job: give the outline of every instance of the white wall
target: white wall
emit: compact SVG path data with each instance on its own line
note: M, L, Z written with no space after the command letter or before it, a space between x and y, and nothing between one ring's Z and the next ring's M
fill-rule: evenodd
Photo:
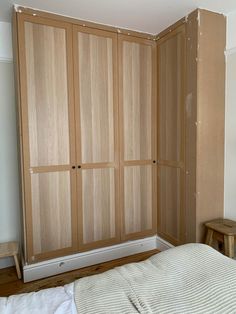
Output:
M10 23L6 23L0 22L0 243L20 239L20 212L19 189L19 183L18 168L16 118L15 94L14 89L14 81L12 55L11 36L11 27ZM0 268L8 266L13 263L13 259L10 258L6 259L0 259Z
M0 61L7 61L12 62L13 57L12 54L12 49L11 30L11 24L9 23L4 22L0 22Z
M226 45L226 49L228 50L236 47L236 37L235 33L236 27L236 12L231 12L233 13L228 14L227 19L227 32Z
M236 37L235 33L236 27L236 12L228 15L227 18L227 34L226 57L226 100L225 123L225 182L224 201L225 217L227 218L236 220Z

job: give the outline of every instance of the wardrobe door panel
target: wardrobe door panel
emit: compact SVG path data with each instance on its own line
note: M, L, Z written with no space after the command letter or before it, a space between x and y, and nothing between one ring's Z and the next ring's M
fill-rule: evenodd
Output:
M72 226L71 221L72 221L71 212L71 197L70 176L70 172L60 171L62 172L41 173L33 174L31 179L32 185L32 206L33 228L33 249L35 254L39 254L65 248L72 246L72 241L71 230Z
M75 67L74 71L76 104L76 126L77 148L77 163L80 167L77 175L79 202L79 244L81 250L85 250L113 244L120 241L120 228L118 203L119 173L118 138L118 113L117 100L118 96L117 87L117 35L113 33L84 27L74 26L74 61Z
M152 81L153 77L152 72L152 52L153 48L152 45L146 45L141 43L133 42L123 41L122 54L123 59L122 70L122 81L123 91L122 95L123 105L124 141L124 160L135 160L152 159L152 137L151 133L152 129L152 125L151 121L152 115Z
M158 88L159 92L158 107L158 193L158 233L164 238L175 245L183 243L185 235L184 226L184 166L185 162L184 153L184 131L185 117L184 113L185 93L185 26L182 25L165 36L157 43L158 51ZM191 108L186 109L191 111Z
M99 241L105 241L115 237L115 219L115 177L115 173L114 169L105 168L107 169L94 169L82 170L82 199L83 221L83 238L84 244Z
M71 253L77 251L77 224L76 201L76 170L72 168L75 164L75 135L73 89L72 52L72 26L66 23L34 16L19 14L18 19L19 54L20 74L22 131L23 145L25 202L24 214L25 218L25 225L27 262L34 262Z
M119 90L120 112L119 116L120 122L120 183L121 203L122 225L122 237L124 240L137 238L154 234L156 233L156 145L156 73L155 69L156 65L156 49L154 41L143 39L139 39L124 35L118 35L119 45Z
M183 199L181 196L183 191L181 191L182 185L183 175L180 168L170 167L166 166L162 166L159 170L159 181L160 179L159 194L160 206L161 216L160 214L161 219L160 223L162 228L162 231L168 239L170 241L176 244L178 244L175 239L179 239L181 235L181 229L182 225L181 216L182 215L181 211Z
M184 38L182 32L178 32L178 33L170 37L165 41L159 45L158 55L159 57L159 83L161 88L159 90L159 99L160 103L159 110L159 118L160 122L159 135L159 158L162 160L167 160L182 161L182 131L183 125L182 104L183 78L182 80L183 72L183 52Z
M69 163L70 155L69 147L68 100L67 54L66 47L66 30L62 28L29 22L24 22L25 32L25 41L26 67L28 112L29 134L30 166L40 166L61 165Z
M113 97L114 99L113 80L114 73L113 66L113 42L112 38L105 37L92 34L78 32L78 50L79 64L78 68L80 97L79 101L80 105L81 125L81 150L83 163L106 162L114 162L114 106Z
M131 234L138 233L143 231L152 229L152 177L152 165L146 165L144 166L133 166L125 167L124 172L124 197L125 229L125 234Z

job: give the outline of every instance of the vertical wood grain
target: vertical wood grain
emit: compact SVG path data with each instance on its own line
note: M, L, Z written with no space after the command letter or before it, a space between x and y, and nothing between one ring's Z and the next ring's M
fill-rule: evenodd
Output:
M134 42L124 41L122 54L123 58L122 70L123 92L122 98L123 100L123 110L124 132L124 160L136 160L151 159L152 154L151 137L151 126L152 128L151 119L152 97L152 46Z
M185 163L185 110L184 112L185 98L185 25L180 25L174 31L164 36L157 42L158 48L158 169L158 216L159 221L158 232L161 236L175 245L184 242L185 236L185 210L184 189L185 185L184 181Z
M122 240L128 240L150 235L156 233L156 198L157 194L156 187L156 164L152 162L156 160L156 46L154 42L149 40L143 40L123 35L118 35L119 55L119 102L120 148L120 207L122 218Z
M59 239L55 231L55 239L49 236L47 240L44 235L39 239L40 232L37 228L37 224L40 213L47 208L55 213L56 217L61 210L58 201L59 197L58 190L53 192L53 186L55 182L55 190L58 180L54 176L60 176L64 171L68 171L75 162L75 136L73 86L72 57L72 26L66 23L21 14L17 14L19 46L20 92L21 97L20 108L22 123L22 132L25 199L25 216L27 251L27 262L33 262L64 255L76 251L77 243L77 219L75 185L75 173L68 173L69 178L63 181L63 189L69 191L68 198L69 209L67 219L66 238ZM49 224L53 225L53 215L51 211L51 221L46 222L42 217L40 222L42 229L49 230ZM44 184L35 182L38 173L39 178L46 178ZM58 229L64 230L62 222L57 222ZM50 197L56 200L52 207Z
M153 207L152 200L152 165L146 166L133 166L125 167L124 172L124 198L125 232L126 234L130 234L152 229L152 211Z
M77 163L82 167L77 173L77 177L79 205L79 244L80 250L86 250L120 242L119 188L119 169L118 114L118 91L117 86L118 82L117 59L117 35L109 32L76 26L73 29L75 95L76 109Z
M107 162L114 161L114 114L113 91L113 62L112 49L113 51L112 38L104 37L86 33L78 32L78 54L79 58L78 65L79 75L80 107L81 129L81 143L82 163L103 162Z
M83 221L83 243L85 244L98 241L110 239L115 237L116 233L115 226L115 174L114 169L90 169L86 170L83 170L82 177L82 199Z
M72 246L72 236L71 231L72 227L71 220L72 222L71 211L71 197L70 176L70 172L55 172L51 173L32 174L32 205L33 227L33 241L34 253L38 254L65 248Z
M159 189L159 203L161 222L160 220L161 228L161 232L166 238L168 240L174 244L178 244L181 236L180 232L181 222L181 212L183 204L182 205L183 196L181 192L181 169L173 167L161 166L159 170L159 178L160 182Z
M184 32L178 32L177 34L170 37L159 45L159 83L160 81L159 98L160 105L159 118L160 123L159 132L159 159L164 160L168 160L181 161L182 157L181 150L182 146L182 126L184 122L181 113L181 109L183 98L181 94L183 87L183 69L182 64L184 44Z
M68 94L67 71L66 48L66 33L65 29L39 24L29 22L25 22L25 45L26 57L28 112L29 129L30 163L31 166L42 166L68 164L70 156L69 153L69 137L68 114Z

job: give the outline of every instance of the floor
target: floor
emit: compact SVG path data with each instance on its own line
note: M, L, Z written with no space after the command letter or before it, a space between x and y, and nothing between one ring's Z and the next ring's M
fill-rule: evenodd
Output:
M16 274L15 267L11 267L3 269L0 269L0 297L9 296L9 295L36 291L47 288L64 285L72 282L75 280L83 277L101 273L117 266L120 266L128 263L137 262L144 260L153 255L160 252L157 250L154 250L142 253L134 255L103 263L91 266L84 268L61 274L51 277L24 284L23 281L18 279Z

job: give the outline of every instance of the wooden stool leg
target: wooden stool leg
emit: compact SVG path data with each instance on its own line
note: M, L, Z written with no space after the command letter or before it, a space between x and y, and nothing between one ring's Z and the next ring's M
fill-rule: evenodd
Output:
M205 239L205 244L209 245L210 246L211 246L213 238L213 232L214 232L212 229L208 229L207 232L206 241Z
M230 236L224 235L224 239L225 251L225 255L231 258L235 257L234 256L234 236Z
M17 255L14 255L14 259L16 267L16 268L18 279L21 279L21 273L19 264Z

